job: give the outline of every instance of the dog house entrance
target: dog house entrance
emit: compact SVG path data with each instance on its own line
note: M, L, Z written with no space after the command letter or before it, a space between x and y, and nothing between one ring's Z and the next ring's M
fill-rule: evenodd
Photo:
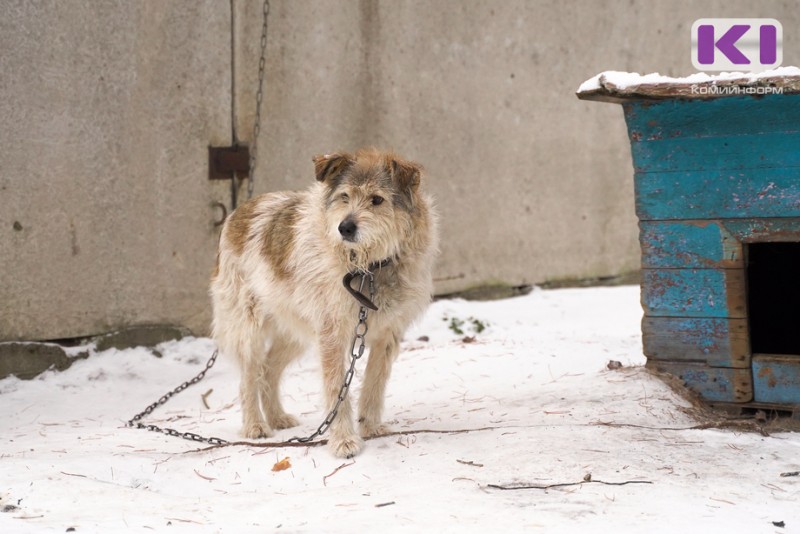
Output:
M748 246L747 278L748 310L751 348L752 354L767 354L800 355L800 242L776 242L772 243L755 243Z

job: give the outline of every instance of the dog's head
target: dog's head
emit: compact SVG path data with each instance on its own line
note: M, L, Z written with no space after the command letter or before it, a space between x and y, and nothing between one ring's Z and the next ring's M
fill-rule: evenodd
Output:
M362 150L355 154L339 153L314 157L316 179L324 185L323 201L326 212L327 235L352 268L365 269L371 263L400 254L406 240L411 238L424 218L421 210L424 206L419 190L421 167L417 164L402 159L392 153L373 150Z

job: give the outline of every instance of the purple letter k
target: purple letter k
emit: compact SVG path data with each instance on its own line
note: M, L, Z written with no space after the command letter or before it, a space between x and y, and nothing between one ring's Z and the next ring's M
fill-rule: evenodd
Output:
M714 51L716 47L734 64L750 64L750 60L736 48L735 43L750 29L750 25L733 25L728 30L718 41L714 42L714 27L711 25L701 25L697 27L698 37L698 62L701 64L714 64Z

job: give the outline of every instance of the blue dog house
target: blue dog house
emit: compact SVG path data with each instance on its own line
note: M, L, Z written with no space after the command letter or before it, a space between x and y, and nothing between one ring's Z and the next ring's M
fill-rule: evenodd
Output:
M734 410L762 408L800 417L800 69L783 69L762 75L723 79L701 75L681 80L607 73L585 83L578 92L578 98L622 104L632 151L636 212L639 219L642 266L643 345L648 367L676 375L710 404Z

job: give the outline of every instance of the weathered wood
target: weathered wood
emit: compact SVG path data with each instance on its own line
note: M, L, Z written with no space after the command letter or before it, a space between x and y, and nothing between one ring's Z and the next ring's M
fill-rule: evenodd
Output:
M633 141L631 145L634 168L635 172L650 173L685 171L732 170L795 167L800 165L800 153L797 149L800 144L800 132L780 132L751 135L737 135L705 137L676 138Z
M758 402L788 404L800 404L800 355L777 355L755 354L753 358L753 364L754 400Z
M713 86L719 88L767 88L780 87L785 94L800 92L800 77L794 76L780 76L764 77L754 81L747 77L729 80L717 80L691 83L687 82L678 82L627 84L623 86L618 86L605 75L601 75L599 81L598 88L581 91L576 94L579 99L625 104L631 101L656 101L668 99L687 99L707 102L712 100L726 98L751 98L753 97L730 96L731 93L719 91L708 91Z
M743 269L642 269L642 305L647 316L659 317L746 318L746 294L745 273Z
M656 360L648 360L647 367L671 374L681 379L688 388L697 393L706 400L712 402L750 402L753 398L753 383L750 369L717 368L698 363L674 362L667 362Z
M770 219L681 220L677 221L641 221L639 225L643 268L744 268L743 244L766 242L800 242L800 218L778 218Z
M761 219L686 220L674 221L641 221L639 225L642 251L642 268L742 268L744 264L743 244L766 242L800 242L800 218L779 218Z
M800 131L800 107L796 103L799 98L795 95L773 95L758 99L745 96L721 99L712 102L679 100L655 102L628 103L623 108L631 142L664 139L740 135Z
M702 362L713 367L749 368L751 361L748 334L747 319L693 318L655 317L643 317L642 325L644 354L650 359L662 360Z
M636 211L639 218L642 267L643 344L649 367L675 374L708 402L734 406L787 406L798 418L800 413L800 356L752 355L752 349L793 352L791 328L780 322L781 312L773 316L773 302L796 301L791 269L787 276L768 269L760 275L757 266L786 265L793 262L760 255L765 248L752 243L800 242L800 75L760 81L755 86L785 88L787 94L760 97L740 96L714 97L712 88L752 89L747 80L716 80L708 84L667 83L622 87L614 86L613 79L630 81L631 77L599 78L600 89L584 92L580 97L622 102L633 156ZM787 345L764 345L760 339L777 341L772 331L759 329L763 322L789 332ZM747 255L750 259L752 319L748 320ZM759 288L760 280L770 281L771 285Z
M800 424L800 404L791 404L769 403L751 401L746 403L732 403L716 402L708 404L717 411L722 411L732 417L747 417L752 418L757 410L764 411L768 418L770 419L776 415L789 417L791 421L798 421Z
M640 240L642 251L642 268L743 268L744 262L741 242L730 233L721 221L695 220L697 221L640 221Z
M777 219L730 219L723 222L725 228L729 234L739 241L745 243L772 242L800 242L800 218L779 218Z
M635 173L636 211L641 220L666 220L800 217L800 167L788 168L768 168L755 170L642 173ZM800 140L796 152L800 155Z

